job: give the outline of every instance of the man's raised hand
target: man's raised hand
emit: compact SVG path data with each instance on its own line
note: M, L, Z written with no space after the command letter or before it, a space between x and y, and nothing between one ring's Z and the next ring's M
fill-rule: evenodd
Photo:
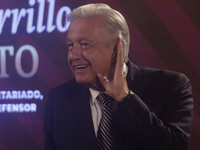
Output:
M114 74L112 80L109 81L107 78L100 73L97 74L98 77L101 83L105 89L108 95L109 95L115 99L117 101L119 101L127 95L129 91L127 84L126 78L126 74L123 66L124 66L123 52L122 47L122 43L120 39L119 38L117 45L117 54L116 63L114 71Z

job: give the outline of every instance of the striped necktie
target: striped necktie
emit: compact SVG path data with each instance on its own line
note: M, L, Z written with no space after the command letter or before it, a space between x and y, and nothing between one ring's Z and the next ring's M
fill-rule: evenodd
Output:
M104 93L100 93L97 97L97 99L101 100L103 107L103 112L101 120L98 128L97 137L97 143L101 150L111 150L112 143L113 139L113 123L112 118L111 101L111 97Z

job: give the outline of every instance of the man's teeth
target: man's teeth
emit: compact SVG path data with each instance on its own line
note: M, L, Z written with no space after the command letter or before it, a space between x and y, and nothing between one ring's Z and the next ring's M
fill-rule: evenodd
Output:
M89 65L79 65L75 66L76 69L80 69L85 68Z

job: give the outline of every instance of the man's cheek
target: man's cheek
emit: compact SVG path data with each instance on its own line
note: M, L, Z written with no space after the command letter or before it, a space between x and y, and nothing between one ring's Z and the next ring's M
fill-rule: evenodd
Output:
M96 76L98 72L95 68L95 67L91 65L90 67L91 69L92 74Z
M89 57L89 53L88 50L84 50L82 54L84 58L85 58Z
M95 61L99 55L96 54L95 51L96 50L90 49L89 50L85 50L82 52L82 56L85 57L83 58L90 62Z

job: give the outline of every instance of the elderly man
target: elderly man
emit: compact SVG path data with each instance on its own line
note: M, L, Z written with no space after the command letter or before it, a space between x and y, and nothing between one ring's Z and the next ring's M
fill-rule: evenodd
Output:
M135 66L128 58L129 44L129 30L126 22L123 16L117 11L104 4L88 4L73 10L69 17L71 21L67 36L68 54L68 62L75 77L76 78L51 90L45 109L44 127L44 131L46 135L45 142L45 149L48 150L143 150L186 150L189 141L192 118L193 103L190 82L183 74L167 71Z

